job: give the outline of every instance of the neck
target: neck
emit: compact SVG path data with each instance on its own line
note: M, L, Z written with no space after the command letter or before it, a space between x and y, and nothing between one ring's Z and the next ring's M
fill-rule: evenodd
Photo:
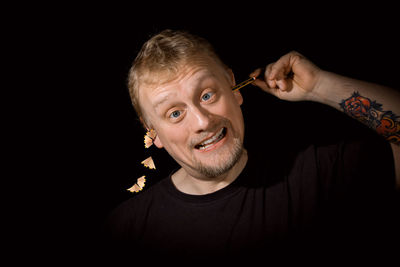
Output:
M206 179L197 177L191 175L183 168L180 169L172 175L172 181L177 189L182 192L187 194L196 195L202 195L212 193L217 191L227 186L235 181L246 165L248 158L247 151L243 149L243 152L240 158L236 164L228 171L222 175L217 177L211 178Z

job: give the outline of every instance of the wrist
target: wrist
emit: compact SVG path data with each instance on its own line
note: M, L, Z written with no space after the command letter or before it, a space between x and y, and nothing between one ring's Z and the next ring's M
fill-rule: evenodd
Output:
M334 87L334 80L333 76L334 74L327 71L321 70L320 69L318 73L316 76L316 81L313 89L307 96L307 100L310 101L317 102L325 104L331 104L332 101L331 96L334 95L335 90Z

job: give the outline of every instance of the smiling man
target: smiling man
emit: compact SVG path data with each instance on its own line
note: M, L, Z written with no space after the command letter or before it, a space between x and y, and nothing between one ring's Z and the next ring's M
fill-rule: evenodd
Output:
M210 193L224 187L233 181L245 166L247 157L243 148L244 124L240 106L243 100L239 91L232 93L231 89L235 82L233 73L211 55L195 54L179 63L174 74L168 69L152 75L167 76L155 82L147 82L145 77L137 82L143 86L137 88L139 108L143 111L142 116L147 128L156 129L157 135L154 142L156 146L160 148L164 147L173 158L183 167L172 176L173 183L181 191L190 194L203 194Z
M185 32L165 30L145 42L129 73L129 88L134 107L145 128L157 132L153 143L159 148L164 148L181 167L165 179L121 204L111 215L108 226L114 242L127 253L134 251L140 255L160 255L175 259L237 258L251 256L259 258L279 252L322 252L338 256L345 252L349 244L363 244L363 248L375 247L379 239L375 232L388 231L378 227L383 220L390 230L390 206L395 187L394 166L398 166L397 154L399 139L399 94L392 89L351 79L321 70L297 52L292 52L266 67L265 74L258 70L250 75L259 77L253 84L282 99L293 101L306 100L324 103L342 111L364 123L390 141L392 145L376 134L368 132L361 140L345 140L337 144L319 145L313 144L295 154L291 161L282 158L284 170L278 173L270 171L265 164L254 164L267 159L252 157L252 153L244 148L244 121L241 109L243 99L240 91L231 91L236 82L233 73L218 57L209 43L203 39ZM352 116L360 94L367 109ZM378 129L383 123L390 122L384 130Z

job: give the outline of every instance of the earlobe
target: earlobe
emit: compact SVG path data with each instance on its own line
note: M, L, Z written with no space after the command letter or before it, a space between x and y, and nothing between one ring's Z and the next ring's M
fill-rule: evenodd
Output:
M161 149L162 147L163 149L163 145L158 135L155 136L157 137L155 137L153 142L156 147Z
M151 139L151 143L155 145L158 148L163 148L163 145L159 137L158 136L157 132L153 129L148 129L147 127L147 131L146 136L147 136Z
M235 98L238 104L238 105L242 105L243 101L243 98L239 90L238 90L234 92L233 93Z

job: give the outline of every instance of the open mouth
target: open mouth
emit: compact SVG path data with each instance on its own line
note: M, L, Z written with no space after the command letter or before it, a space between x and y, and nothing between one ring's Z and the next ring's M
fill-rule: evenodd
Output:
M212 146L218 142L225 137L227 130L224 126L220 131L218 131L215 135L208 139L196 145L195 146L196 149L203 150L208 148Z

